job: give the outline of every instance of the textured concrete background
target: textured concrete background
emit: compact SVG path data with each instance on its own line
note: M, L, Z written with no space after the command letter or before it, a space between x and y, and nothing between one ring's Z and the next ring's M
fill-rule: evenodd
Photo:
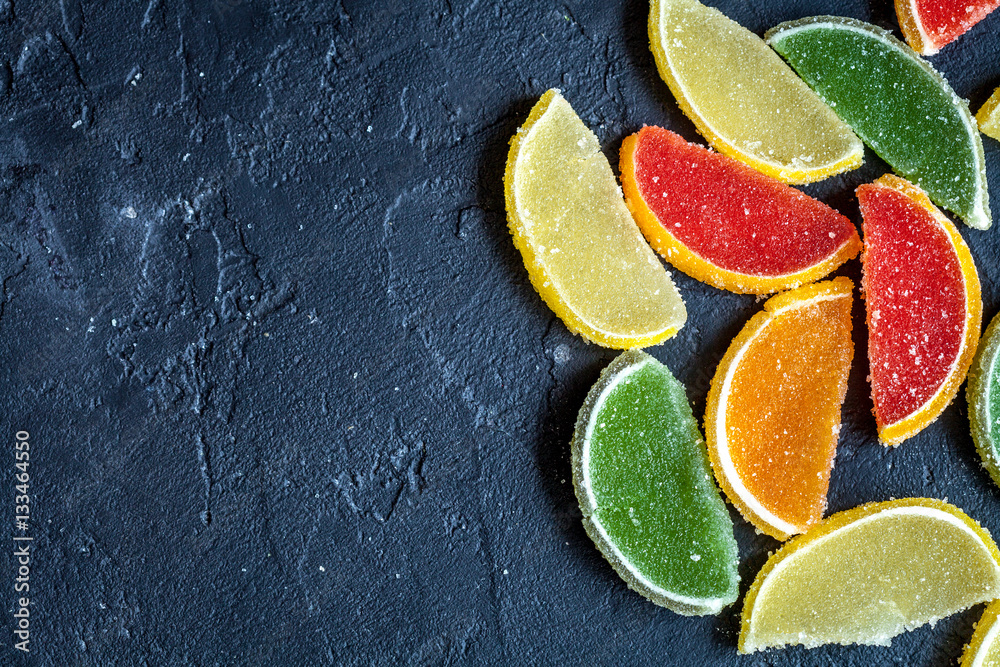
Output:
M890 648L793 649L746 658L735 654L739 604L717 617L683 619L627 590L585 535L571 487L568 440L582 397L614 354L571 336L534 293L506 228L501 181L508 140L543 90L559 86L616 163L621 139L648 122L698 138L655 71L647 43L645 2L570 2L213 0L0 0L0 434L12 446L15 429L31 431L34 546L31 660L13 651L11 635L0 635L0 664L56 665L571 664L952 665L970 635L978 608L897 639ZM961 398L933 426L894 452L878 446L869 406L862 304L856 306L856 356L830 495L831 511L889 497L946 496L1000 536L1000 494L978 464ZM674 274L691 316L679 336L652 350L685 383L700 418L714 366L759 303ZM977 109L1000 80L1000 12L932 61ZM853 0L720 0L712 3L759 33L784 20L820 13L844 14L896 28L890 2ZM1000 306L1000 231L963 231L981 270L987 318ZM871 153L863 169L806 189L857 220L853 189L887 170ZM777 542L759 535L735 514L744 590ZM1 516L13 521L13 454L0 457ZM2 547L4 628L14 607L12 548ZM1000 193L1000 144L985 138L992 188ZM840 273L859 279L856 260Z

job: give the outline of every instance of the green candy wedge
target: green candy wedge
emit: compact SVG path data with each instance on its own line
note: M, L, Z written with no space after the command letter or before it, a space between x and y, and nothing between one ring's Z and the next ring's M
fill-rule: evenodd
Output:
M1000 486L1000 314L990 323L981 339L977 353L968 375L967 398L972 437L985 466L996 484Z
M610 563L630 587L657 604L684 615L716 614L736 600L738 592L737 549L731 520L713 480L705 444L691 410L684 389L665 366L639 350L624 352L602 374L588 395L578 419L572 445L574 483L587 532Z
M957 214L968 226L986 230L991 223L983 147L980 135L966 102L957 96L944 78L907 46L878 27L848 18L821 16L784 23L767 32L766 40L859 136L900 175L918 184L936 204Z

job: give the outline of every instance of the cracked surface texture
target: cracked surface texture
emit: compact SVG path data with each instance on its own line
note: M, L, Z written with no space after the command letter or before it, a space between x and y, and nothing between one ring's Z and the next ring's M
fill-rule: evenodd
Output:
M535 294L506 226L502 181L509 140L544 90L560 87L613 164L622 139L649 123L700 140L657 74L647 35L646 2L583 3L246 0L108 2L0 0L0 424L7 443L18 428L31 432L37 622L32 665L232 665L505 664L526 656L538 664L870 665L941 665L957 660L981 611L974 609L898 638L891 648L839 647L737 658L738 604L716 617L682 618L629 591L586 536L572 486L569 443L578 409L602 369L617 355L572 336ZM863 304L853 309L856 350L828 498L831 512L890 497L944 496L1000 535L1000 500L974 452L963 400L897 452L877 446L868 388ZM650 353L669 365L701 416L712 375L727 346L760 304L672 272L690 314L683 330ZM1000 81L1000 13L994 13L934 61L956 90L978 109ZM892 4L852 0L725 0L713 4L756 33L809 13L838 13L893 27ZM853 190L889 170L870 153L863 167L804 189L860 224ZM963 230L982 274L985 316L1000 307L1000 235ZM744 590L778 543L734 516ZM986 158L994 193L999 192L1000 144L987 139ZM0 468L0 491L13 491L10 453ZM2 549L0 579L9 583L13 550ZM860 281L860 264L851 260L837 272ZM0 664L18 664L8 643Z

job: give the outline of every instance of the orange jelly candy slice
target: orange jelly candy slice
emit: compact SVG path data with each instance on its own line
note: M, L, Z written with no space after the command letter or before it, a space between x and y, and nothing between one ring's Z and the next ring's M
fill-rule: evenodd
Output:
M760 530L781 540L805 531L822 519L841 421L840 414L853 354L851 309L853 282L842 277L779 294L766 302L763 311L752 318L730 346L717 371L710 388L705 424L706 439L713 468L722 489L747 520Z
M821 278L860 252L861 242L853 222L823 203L732 158L688 142L675 133L659 127L646 127L624 140L621 151L622 184L627 203L646 239L667 261L694 278L720 288L742 293L767 293L792 288Z
M881 442L893 446L920 431L937 417L954 398L972 362L978 344L982 315L980 285L972 256L954 225L934 206L922 190L902 178L889 174L856 190L864 220L864 287L868 316L871 381L875 414Z

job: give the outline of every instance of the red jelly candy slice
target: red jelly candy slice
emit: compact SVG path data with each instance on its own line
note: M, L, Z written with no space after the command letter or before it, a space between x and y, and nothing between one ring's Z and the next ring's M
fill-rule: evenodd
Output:
M896 0L895 3L898 20L908 43L916 51L924 55L932 55L970 29L1000 5L1000 0Z
M718 287L741 293L767 293L787 289L819 279L859 253L861 245L855 226L844 216L815 199L732 158L688 142L675 133L656 127L646 127L624 141L621 153L622 182L626 200L646 238L671 264L693 277Z
M885 444L897 444L933 421L953 399L971 363L978 342L982 311L979 280L970 252L952 223L932 205L924 192L903 179L887 174L872 184L859 186L857 192L864 221L865 247L863 284L867 302L872 393L880 437Z

